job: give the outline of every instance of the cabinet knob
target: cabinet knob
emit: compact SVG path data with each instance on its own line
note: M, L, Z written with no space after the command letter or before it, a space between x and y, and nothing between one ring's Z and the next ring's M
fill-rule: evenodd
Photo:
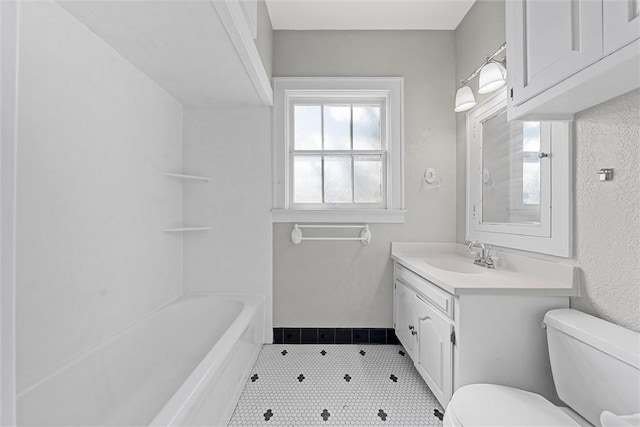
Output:
M542 152L538 153L538 158L540 158L540 159L549 157L549 154L547 153Z
M413 330L416 328L412 325L408 325L409 330Z
M416 334L417 336L417 331L413 330L412 329L411 334L415 336Z

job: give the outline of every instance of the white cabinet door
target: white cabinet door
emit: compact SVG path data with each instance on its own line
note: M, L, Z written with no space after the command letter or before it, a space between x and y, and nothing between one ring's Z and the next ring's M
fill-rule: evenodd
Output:
M615 51L640 37L640 1L636 0L604 0L603 7L604 54L606 55Z
M509 90L512 103L518 105L594 63L603 56L602 31L602 0L508 0L506 4L507 63L510 83Z
M413 300L416 299L415 293L400 282L395 281L395 298L394 317L396 320L395 328L397 336L409 354L413 358L414 345L416 341L415 334L415 329L413 313Z
M418 371L440 403L445 407L451 398L453 385L453 366L452 362L453 352L453 344L452 340L453 326L452 321L443 314L426 302L416 296L414 300L414 314L417 321L418 343L413 360Z

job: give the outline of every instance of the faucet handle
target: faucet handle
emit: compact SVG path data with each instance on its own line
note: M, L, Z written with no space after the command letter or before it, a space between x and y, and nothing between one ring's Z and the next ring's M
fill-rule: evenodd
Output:
M468 253L471 253L476 254L476 260L479 261L484 261L484 259L486 255L486 250L485 245L481 242L477 240L474 240L469 243L467 250ZM479 251L481 252L477 252L473 250L474 246L481 250Z
M495 264L493 258L489 255L488 254L484 261L486 265L486 268L494 269L495 268Z
M491 255L491 260L494 266L498 266L498 265L500 262L500 256L493 255L492 257Z

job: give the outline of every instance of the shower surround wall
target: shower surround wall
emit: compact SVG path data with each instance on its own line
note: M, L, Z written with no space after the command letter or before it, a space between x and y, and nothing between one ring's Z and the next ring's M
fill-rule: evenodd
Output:
M179 171L182 167L182 105L54 2L21 2L20 24L17 179L17 380L18 396L97 344L182 294L182 238L180 234L163 233L161 229L182 223L182 185L162 175L167 171Z
M183 280L185 293L204 293L258 295L265 299L265 342L272 342L272 261L271 192L271 107L185 106L183 119L184 133L183 165L186 172L210 177L208 184L185 182L183 202L185 223L210 226L210 232L185 234L183 246L184 250ZM262 63L270 79L272 71L273 31L264 0L259 0L257 7L257 37L255 41Z
M184 167L187 172L211 177L209 183L184 183L184 223L211 226L211 231L184 234L184 293L249 294L262 296L265 301L265 342L271 342L272 273L271 180L271 107L185 107L184 118Z
M454 77L454 31L275 31L273 75L284 77L367 77L404 76L404 118L405 190L406 222L402 224L369 224L373 237L370 245L364 246L355 242L304 242L297 246L291 242L290 235L293 224L273 224L274 285L274 326L279 327L357 327L392 328L393 291L392 266L390 259L390 242L395 241L417 241L450 242L455 240L455 200L456 195L455 152L455 118L452 112L456 83ZM438 189L426 187L423 178L424 170L433 166L442 177L442 186Z

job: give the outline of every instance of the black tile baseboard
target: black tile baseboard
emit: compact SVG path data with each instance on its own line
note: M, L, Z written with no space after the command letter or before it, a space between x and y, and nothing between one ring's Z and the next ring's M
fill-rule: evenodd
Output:
M300 344L301 342L301 328L283 328L283 344Z
M390 328L273 328L274 340L274 344L395 344L399 344L394 329Z

